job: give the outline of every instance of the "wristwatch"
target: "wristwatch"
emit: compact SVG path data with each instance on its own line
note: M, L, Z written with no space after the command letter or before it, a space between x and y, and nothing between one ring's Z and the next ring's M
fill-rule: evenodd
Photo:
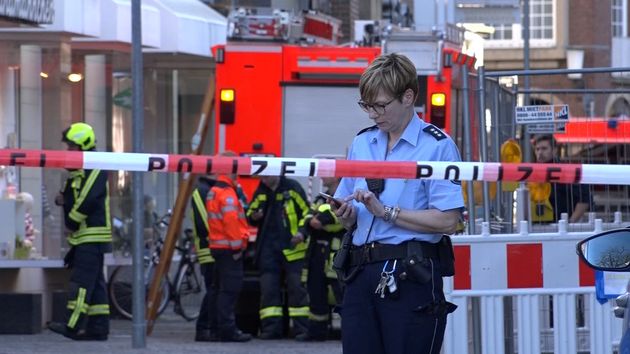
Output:
M391 206L384 205L384 208L385 212L383 216L383 220L386 222L390 222L394 211L394 208Z

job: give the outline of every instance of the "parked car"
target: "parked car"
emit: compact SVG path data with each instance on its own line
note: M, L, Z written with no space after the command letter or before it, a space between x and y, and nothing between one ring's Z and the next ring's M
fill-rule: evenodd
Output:
M585 261L591 268L602 271L623 272L630 272L630 229L617 229L600 233L581 241L577 245L577 252L581 259ZM614 315L623 319L622 335L619 350L619 354L630 354L630 309L628 306L628 299L630 295L630 280L626 286L626 293L619 296L615 299L616 305L614 311Z

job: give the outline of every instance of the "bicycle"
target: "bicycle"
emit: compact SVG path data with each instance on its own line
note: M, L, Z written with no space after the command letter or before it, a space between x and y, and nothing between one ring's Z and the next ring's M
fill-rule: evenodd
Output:
M175 248L179 259L178 267L173 278L167 272L161 283L161 298L157 313L158 317L164 312L170 301L174 302L174 312L189 321L195 320L199 314L199 308L205 293L205 289L199 263L197 261L193 239L192 230L186 229ZM132 319L132 284L133 276L131 266L119 266L114 269L109 279L108 290L111 305L124 317L128 319ZM150 283L159 260L164 241L164 236L170 214L168 213L154 224L155 244L148 247L153 250L144 257L145 271L144 280L147 297Z

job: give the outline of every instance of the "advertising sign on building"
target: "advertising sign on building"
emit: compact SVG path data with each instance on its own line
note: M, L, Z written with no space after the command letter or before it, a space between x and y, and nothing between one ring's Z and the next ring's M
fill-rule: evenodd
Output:
M455 20L459 23L474 23L497 24L503 24L520 23L520 4L519 0L455 0Z
M2 0L0 3L0 17L2 17L23 22L38 24L52 24L54 17L54 0L18 0L6 1Z
M516 123L519 124L544 123L561 122L566 122L569 118L569 110L568 105L534 105L530 106L517 106L515 110L516 115Z

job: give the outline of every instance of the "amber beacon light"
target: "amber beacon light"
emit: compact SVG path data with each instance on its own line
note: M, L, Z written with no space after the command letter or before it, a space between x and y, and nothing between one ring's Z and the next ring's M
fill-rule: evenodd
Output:
M220 94L220 124L234 124L235 120L235 93L234 89L221 89Z
M431 97L431 102L432 106L444 106L446 103L446 95L443 93L433 93Z

